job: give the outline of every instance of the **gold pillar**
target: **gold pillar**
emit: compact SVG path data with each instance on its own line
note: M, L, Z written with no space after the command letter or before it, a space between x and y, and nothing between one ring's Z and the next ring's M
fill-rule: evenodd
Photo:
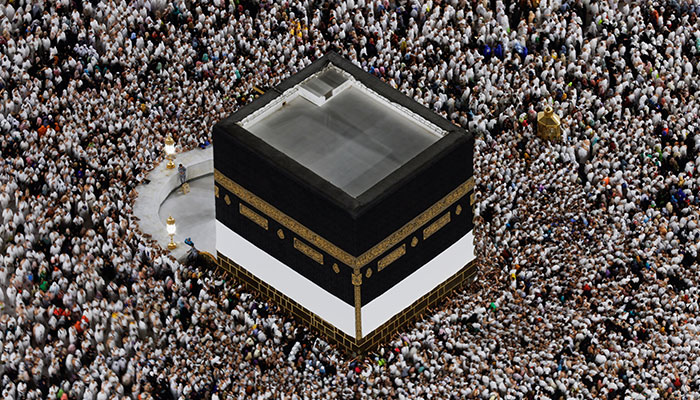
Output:
M362 276L361 272L358 270L352 273L352 283L354 287L355 318L355 334L358 344L362 337L361 309L362 304L361 301L361 292Z

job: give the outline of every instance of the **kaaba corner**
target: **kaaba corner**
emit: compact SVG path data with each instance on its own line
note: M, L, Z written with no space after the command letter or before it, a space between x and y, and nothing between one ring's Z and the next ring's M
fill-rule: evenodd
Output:
M344 349L356 352L373 348L474 275L473 216L473 136L337 55L329 53L214 126L214 153L216 212L216 247L220 267Z

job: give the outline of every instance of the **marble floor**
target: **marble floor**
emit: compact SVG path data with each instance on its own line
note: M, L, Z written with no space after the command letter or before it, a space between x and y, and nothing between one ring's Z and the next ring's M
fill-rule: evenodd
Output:
M212 173L190 181L190 191L187 195L182 194L179 188L171 192L160 206L159 213L160 220L165 221L171 214L176 220L178 235L191 238L197 249L216 255L215 228L214 178Z

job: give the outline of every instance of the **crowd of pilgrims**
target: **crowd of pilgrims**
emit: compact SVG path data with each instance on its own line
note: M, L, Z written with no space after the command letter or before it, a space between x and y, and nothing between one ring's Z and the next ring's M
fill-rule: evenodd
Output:
M699 259L700 255L699 128L700 8L697 1L491 0L128 0L4 0L0 8L0 395L4 399L400 399L590 399L694 398L700 391ZM178 263L140 230L132 212L135 186L164 158L163 139L172 134L182 152L211 139L211 126L254 98L254 87L267 90L332 50L475 135L477 279L365 357L351 358L221 273ZM536 136L536 113L551 104L562 119L562 140L547 143Z

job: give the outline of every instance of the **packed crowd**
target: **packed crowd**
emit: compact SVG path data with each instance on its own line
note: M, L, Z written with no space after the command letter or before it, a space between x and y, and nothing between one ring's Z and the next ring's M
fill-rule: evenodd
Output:
M700 240L699 147L700 6L697 1L489 0L409 0L400 4L383 0L170 0L5 0L0 7L0 210L0 396L5 399L138 399L495 398L693 398L700 395L700 318L698 314ZM184 151L212 138L208 128L265 89L292 75L329 50L338 51L357 65L476 135L477 215L476 241L481 262L479 280L366 358L353 361L224 276L178 263L141 232L131 212L135 187L163 156L163 139L170 133ZM562 118L562 141L549 144L535 137L536 112L550 103Z

